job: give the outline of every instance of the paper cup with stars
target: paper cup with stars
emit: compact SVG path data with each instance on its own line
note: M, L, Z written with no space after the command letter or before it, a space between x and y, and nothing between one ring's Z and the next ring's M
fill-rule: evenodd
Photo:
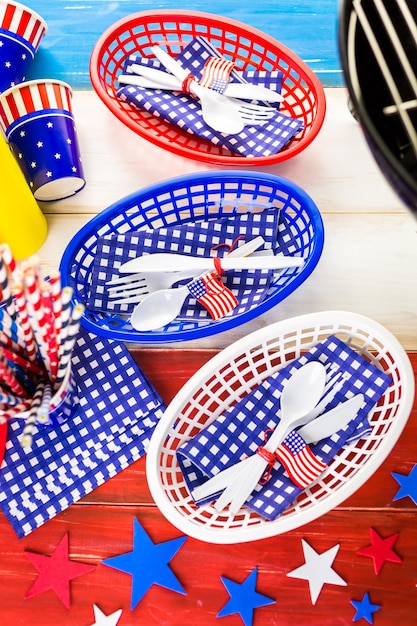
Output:
M84 187L85 181L76 130L75 120L71 108L72 91L69 85L61 81L50 79L42 79L24 82L11 88L0 94L0 122L11 149L24 174L26 180L36 199L40 201L50 201L62 199L73 195Z
M22 4L8 0L0 0L0 92L23 81L43 37L47 31L47 24L37 13Z

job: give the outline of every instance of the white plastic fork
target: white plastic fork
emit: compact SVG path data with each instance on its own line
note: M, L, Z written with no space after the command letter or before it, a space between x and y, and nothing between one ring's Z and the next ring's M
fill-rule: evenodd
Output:
M114 304L137 304L147 295L158 290L169 288L176 282L190 278L194 278L199 275L200 271L191 267L183 271L171 272L161 272L155 273L149 272L143 272L125 275L107 282L106 286L108 290L108 298ZM239 258L250 255L261 247L265 242L262 236L259 236L237 247L227 254L227 257ZM263 254L269 252L265 250Z
M203 118L207 125L221 133L230 134L238 134L244 129L245 125L258 125L267 122L277 111L272 107L268 107L246 103L230 98L198 84L194 79L190 84L190 88L200 101ZM189 76L189 72L182 67L179 63L159 46L152 46L152 51L165 68L182 82Z

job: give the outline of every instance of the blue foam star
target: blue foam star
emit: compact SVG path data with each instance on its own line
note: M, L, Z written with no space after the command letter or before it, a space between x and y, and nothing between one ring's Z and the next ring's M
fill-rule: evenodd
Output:
M417 504L417 463L413 468L408 475L404 475L392 472L392 475L396 481L400 484L400 488L392 500L397 500L404 497L408 496L412 499L415 504Z
M230 596L230 599L224 606L216 617L222 617L235 613L239 613L245 625L246 626L251 626L253 617L254 608L270 604L277 602L275 600L259 593L255 590L257 578L257 568L255 568L244 581L240 584L224 577L220 577Z
M157 544L153 543L138 521L134 518L133 551L103 560L103 564L132 575L131 611L138 604L154 583L158 585L185 595L185 591L172 571L168 564L187 538L182 537Z
M362 618L367 619L368 623L373 624L373 613L381 608L381 605L375 605L370 602L369 594L370 593L366 592L363 597L362 601L351 601L351 604L355 607L357 611L352 621L356 621Z

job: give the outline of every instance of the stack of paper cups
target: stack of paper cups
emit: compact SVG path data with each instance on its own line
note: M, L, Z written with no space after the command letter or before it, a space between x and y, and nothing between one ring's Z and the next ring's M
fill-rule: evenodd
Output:
M20 3L9 0L0 0L0 92L24 80L27 72L41 41L47 30L46 22L35 12Z

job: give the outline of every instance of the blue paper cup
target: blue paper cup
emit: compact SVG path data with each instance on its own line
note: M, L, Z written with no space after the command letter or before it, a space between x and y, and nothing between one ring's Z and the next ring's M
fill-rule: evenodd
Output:
M0 119L6 138L15 157L35 198L41 201L50 201L62 199L73 195L85 187L85 180L74 118L71 108L72 91L70 86L61 81L43 79L24 82L0 94Z
M41 41L47 30L46 22L38 14L22 4L8 0L0 0L0 92L24 80L27 72Z

